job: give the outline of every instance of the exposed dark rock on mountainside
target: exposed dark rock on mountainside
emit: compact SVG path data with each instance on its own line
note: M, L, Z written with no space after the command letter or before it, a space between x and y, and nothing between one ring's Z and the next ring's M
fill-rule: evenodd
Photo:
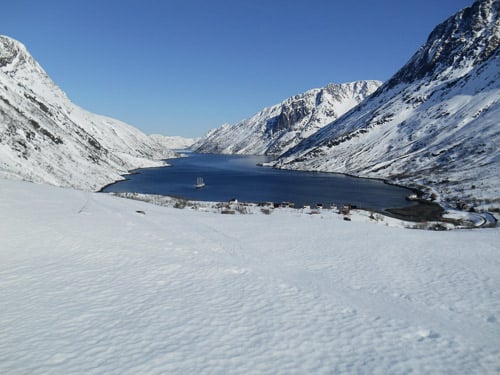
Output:
M461 69L467 65L478 65L489 59L497 50L500 36L498 26L494 19L499 12L500 2L490 0L488 5L483 1L478 1L469 8L465 9L436 27L430 34L426 43L399 72L388 81L384 88L390 88L399 83L409 83L427 77L431 79L437 79L436 75L442 68Z

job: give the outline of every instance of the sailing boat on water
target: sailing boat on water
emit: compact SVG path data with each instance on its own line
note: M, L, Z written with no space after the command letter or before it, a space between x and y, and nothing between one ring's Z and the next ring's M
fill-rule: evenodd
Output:
M203 177L198 177L195 185L195 189L196 187L197 189L205 187L205 183L204 182Z

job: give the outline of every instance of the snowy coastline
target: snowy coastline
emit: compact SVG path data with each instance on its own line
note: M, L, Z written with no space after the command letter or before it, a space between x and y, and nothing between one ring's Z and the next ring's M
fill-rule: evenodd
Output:
M402 207L386 207L383 211L366 207L354 207L359 212L364 212L363 216L373 217L374 213L382 215L387 219L392 218L399 222L399 226L408 228L431 229L466 229L497 226L498 219L493 212L484 211L458 210L440 199L432 199L432 189L424 186L412 187L387 179L372 177L362 177L345 173L329 172L356 178L360 178L380 181L386 184L407 189L414 193L413 205ZM132 192L125 192L121 193L109 193L116 196L147 202L168 207L173 207L181 201L183 206L188 206L196 209L200 207L215 209L215 213L229 202L218 202L196 201L190 200L183 197L173 197L155 194L144 194ZM103 193L106 188L123 180L119 180L107 184L96 192ZM257 207L261 202L243 202L248 207ZM135 169L128 172L124 177L136 173L141 169ZM176 157L186 157L180 150L176 150ZM336 207L333 211L338 214L340 207ZM260 210L249 209L249 212L254 213ZM303 213L308 211L298 207ZM272 166L263 165L264 169ZM167 158L164 162L169 166ZM270 202L279 204L280 202Z
M402 228L440 230L483 228L493 228L497 226L498 220L492 213L479 213L449 209L444 209L436 203L423 200L415 201L413 205L405 207L382 210L369 209L360 207L350 207L347 214L342 212L343 207L299 207L289 206L287 202L278 203L270 202L262 202L258 203L233 201L227 202L196 201L172 196L127 192L113 192L108 194L118 197L149 203L163 207L186 208L198 211L217 213L250 214L268 214L281 211L290 212L295 214L326 215L339 218L348 221L356 221L369 222L393 226Z

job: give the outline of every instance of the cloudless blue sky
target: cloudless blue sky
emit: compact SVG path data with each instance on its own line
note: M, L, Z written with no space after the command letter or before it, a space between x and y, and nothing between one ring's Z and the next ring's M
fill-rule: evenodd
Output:
M90 111L114 117L137 127L145 132L169 135L198 136L226 122L233 124L254 114L262 108L278 103L290 96L331 83L340 83L363 79L387 80L416 52L436 25L463 8L472 4L471 0L230 0L2 0L2 11L0 15L0 33L21 41L52 78L73 102Z

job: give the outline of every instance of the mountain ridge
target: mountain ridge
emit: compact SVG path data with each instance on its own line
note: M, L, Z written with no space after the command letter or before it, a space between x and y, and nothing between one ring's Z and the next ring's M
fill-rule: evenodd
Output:
M312 89L300 94L288 98L278 104L265 108L249 118L241 121L234 125L224 124L220 127L210 131L192 147L194 151L208 153L280 155L314 133L333 120L337 118L372 94L382 83L378 81L369 80L338 84L331 83L322 88Z

